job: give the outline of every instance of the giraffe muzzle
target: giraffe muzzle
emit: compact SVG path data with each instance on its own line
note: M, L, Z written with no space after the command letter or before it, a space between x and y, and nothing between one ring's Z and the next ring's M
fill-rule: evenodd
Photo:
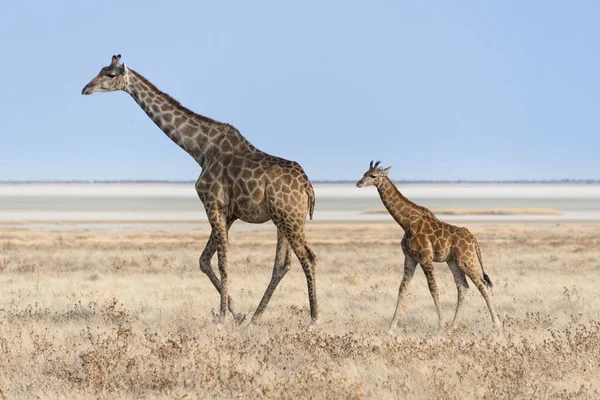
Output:
M82 90L82 95L89 95L93 93L93 91L90 86L90 84L87 84Z

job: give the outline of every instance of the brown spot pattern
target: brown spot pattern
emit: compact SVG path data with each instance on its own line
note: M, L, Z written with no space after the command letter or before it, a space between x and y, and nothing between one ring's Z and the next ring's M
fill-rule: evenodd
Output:
M479 290L487 305L493 322L498 328L500 325L490 293L491 281L484 271L479 244L473 234L465 228L452 225L439 220L430 210L414 203L403 196L387 175L387 170L382 170L375 165L370 167L359 182L359 186L375 185L383 203L390 214L405 232L401 243L405 259L403 278L400 285L396 307L390 326L390 331L396 327L400 313L400 306L417 265L420 264L424 272L437 311L440 328L445 324L439 301L439 293L434 273L433 262L446 262L451 270L457 287L458 299L452 326L459 320L465 295L468 289L467 276Z
M127 78L119 78L120 85L112 90L124 90L129 93L159 128L196 160L203 170L195 186L198 196L203 203L212 229L210 237L199 259L200 268L207 276L220 295L219 321L223 320L229 311L239 323L244 316L235 312L234 302L229 295L228 270L228 230L237 219L252 223L262 223L272 219L278 230L278 237L272 277L253 317L253 322L260 318L280 281L290 268L291 253L296 255L304 271L307 283L311 326L318 318L315 268L317 258L308 245L304 230L307 213L312 220L315 201L314 191L310 181L298 163L264 153L255 147L234 127L197 114L186 108L134 70L128 69ZM217 252L219 276L213 271L211 260Z

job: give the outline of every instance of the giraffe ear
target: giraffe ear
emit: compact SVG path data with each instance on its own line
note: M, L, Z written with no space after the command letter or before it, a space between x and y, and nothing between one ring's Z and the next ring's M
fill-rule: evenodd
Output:
M381 171L383 172L385 176L387 176L389 171L391 168L391 166L390 166L386 168Z

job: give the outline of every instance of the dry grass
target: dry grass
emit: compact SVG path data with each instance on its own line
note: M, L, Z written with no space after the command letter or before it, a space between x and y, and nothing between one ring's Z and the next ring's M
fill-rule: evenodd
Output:
M456 215L460 216L473 215L561 215L561 210L550 208L473 208L469 209L455 208L449 209L431 209L432 212L437 215ZM363 214L385 214L389 212L385 209L370 209L364 211Z
M438 331L436 314L422 274L415 274L398 331L393 337L386 334L401 276L400 228L393 224L355 224L310 224L308 235L320 260L317 285L322 317L318 330L307 333L308 312L305 280L297 261L276 291L260 325L236 327L229 323L219 329L214 323L219 295L197 267L198 256L208 235L208 230L163 232L147 227L142 231L29 231L26 226L2 227L0 237L0 398L256 398L415 398L558 399L595 398L600 397L600 298L598 294L600 243L600 228L591 226L469 227L480 238L487 270L495 284L494 298L505 330L502 336L495 332L481 296L472 289L465 305L464 324L455 331ZM239 230L231 233L231 264L232 294L242 312L253 312L270 278L275 238L274 230L255 231ZM436 268L446 318L452 318L457 292L447 266Z

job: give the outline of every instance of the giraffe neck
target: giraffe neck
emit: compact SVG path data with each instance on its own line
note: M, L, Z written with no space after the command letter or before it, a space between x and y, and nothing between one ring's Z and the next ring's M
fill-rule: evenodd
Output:
M182 106L179 102L157 88L145 78L134 70L129 69L129 81L125 89L156 125L174 142L178 145L197 161L202 168L212 160L222 157L226 153L241 152L248 151L252 152L257 150L234 127L197 114Z
M387 210L397 223L406 231L410 228L411 222L416 218L423 217L423 210L424 208L417 205L402 195L402 194L388 177L383 177L377 186L380 197Z

